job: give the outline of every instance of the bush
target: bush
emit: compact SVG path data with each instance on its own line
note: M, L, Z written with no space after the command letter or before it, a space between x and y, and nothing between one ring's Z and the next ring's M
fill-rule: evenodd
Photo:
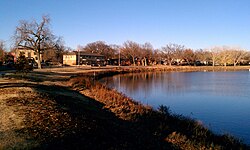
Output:
M18 58L17 63L15 65L16 70L19 72L26 72L26 73L33 70L33 68L32 64L30 65L28 60L21 52Z

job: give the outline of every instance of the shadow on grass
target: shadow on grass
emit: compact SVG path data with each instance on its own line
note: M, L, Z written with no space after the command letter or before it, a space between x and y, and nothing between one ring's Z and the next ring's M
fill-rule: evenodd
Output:
M36 83L48 81L53 82L63 81L67 81L68 79L71 75L69 74L67 75L59 73L43 72L34 72L24 73L17 72L10 74L4 76L7 78L11 78L20 79L33 82L38 82Z
M27 127L17 132L29 134L36 140L41 141L40 145L35 148L44 149L173 149L173 147L168 143L156 136L147 127L147 125L141 125L137 123L120 119L113 113L107 109L103 109L103 104L94 100L84 96L77 92L61 86L51 86L32 84L5 83L0 85L1 88L21 87L29 87L40 93L40 97L34 97L34 99L20 99L9 101L9 104L13 104L21 102L23 106L28 106L37 110L28 111L26 123ZM56 119L59 121L54 121Z

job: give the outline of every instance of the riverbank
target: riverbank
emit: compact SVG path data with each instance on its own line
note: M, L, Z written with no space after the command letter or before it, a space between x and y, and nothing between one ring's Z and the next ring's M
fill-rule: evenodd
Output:
M115 67L97 68L93 69L80 67L78 68L71 68L35 70L35 71L26 75L20 74L7 74L5 78L0 79L0 100L1 122L0 134L0 149L4 149L8 148L13 149L30 149L34 148L51 149L55 148L66 149L188 149L241 149L249 149L245 145L229 136L221 136L215 135L205 128L198 122L191 119L176 115L169 112L167 107L162 107L158 110L154 110L149 106L145 106L121 94L98 83L94 78L120 73L163 70L185 71L184 67L179 68L175 68L129 67L119 68ZM193 67L185 70L196 70ZM197 71L205 68L196 68Z

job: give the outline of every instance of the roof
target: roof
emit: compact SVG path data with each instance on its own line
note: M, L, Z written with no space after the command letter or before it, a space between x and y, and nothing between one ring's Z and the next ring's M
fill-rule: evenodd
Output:
M69 53L62 54L65 55L75 55L77 54L73 52L69 52Z
M83 56L81 55L88 56L95 56L104 57L104 55L93 53L88 53L80 51L80 55ZM77 56L79 52L78 51L74 51L74 52Z

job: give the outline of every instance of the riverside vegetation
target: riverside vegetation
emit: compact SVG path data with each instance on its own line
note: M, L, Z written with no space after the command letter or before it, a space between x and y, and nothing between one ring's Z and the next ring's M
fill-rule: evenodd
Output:
M98 82L98 79L105 76L121 73L158 70L157 68L127 69L118 70L111 70L103 72L92 72L80 73L72 78L73 72L66 74L58 71L54 72L33 72L26 75L18 75L8 74L5 78L0 80L0 100L0 111L1 115L0 122L1 126L0 131L0 149L69 149L249 149L249 147L240 141L229 135L217 135L213 133L201 124L193 119L174 114L165 106L159 106L159 110L155 110L148 106L143 105L114 90L109 88ZM179 68L179 71L184 70Z

